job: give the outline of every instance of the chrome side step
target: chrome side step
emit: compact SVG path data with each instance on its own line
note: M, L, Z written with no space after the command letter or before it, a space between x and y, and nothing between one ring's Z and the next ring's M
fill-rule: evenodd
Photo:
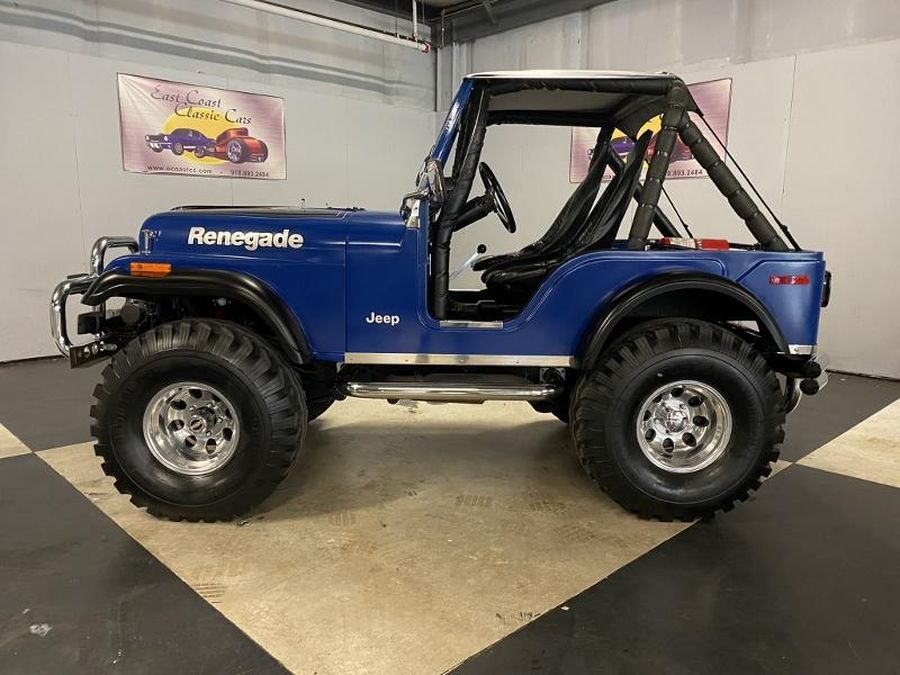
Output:
M521 401L539 401L551 399L562 391L559 386L547 384L480 384L456 382L411 382L348 382L343 385L343 391L348 396L363 398L396 400L403 399L425 401L472 403L481 403L488 400Z

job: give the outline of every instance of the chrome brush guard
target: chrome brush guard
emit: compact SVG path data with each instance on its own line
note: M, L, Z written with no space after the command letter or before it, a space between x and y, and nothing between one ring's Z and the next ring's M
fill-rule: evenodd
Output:
M132 254L140 250L137 242L133 237L101 237L93 245L90 257L90 271L87 273L72 275L57 285L51 297L50 306L50 321L51 335L57 348L63 355L68 357L73 346L68 334L66 314L66 304L70 295L80 295L85 292L102 271L105 265L106 252L114 248L127 248ZM102 304L99 309L103 309Z

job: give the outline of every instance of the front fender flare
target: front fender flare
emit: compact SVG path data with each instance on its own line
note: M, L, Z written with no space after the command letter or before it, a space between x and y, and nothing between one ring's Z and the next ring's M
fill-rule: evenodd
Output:
M113 270L102 274L90 285L82 297L81 302L87 305L98 305L113 297L146 298L165 296L183 296L222 297L241 302L252 308L274 334L287 357L294 363L307 363L313 360L311 351L299 322L272 289L256 278L243 273L223 270L191 269L176 271L164 277L140 277Z
M718 294L741 305L759 324L762 331L771 339L777 351L788 352L788 345L771 313L763 303L748 291L733 281L712 275L683 272L672 272L656 276L625 288L604 305L604 309L583 341L579 360L582 368L589 369L596 366L598 358L611 339L621 321L633 313L642 305L662 295L684 291L701 291Z

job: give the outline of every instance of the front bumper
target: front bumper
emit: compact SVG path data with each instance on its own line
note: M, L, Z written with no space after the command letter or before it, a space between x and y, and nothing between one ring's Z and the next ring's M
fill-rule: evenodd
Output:
M73 345L68 335L66 308L68 298L73 295L83 295L104 269L106 253L112 248L127 248L132 254L140 250L137 241L130 237L102 237L93 244L90 259L90 269L88 273L72 275L57 285L50 299L50 326L52 339L57 348L63 355L71 358ZM103 343L99 341L85 347L95 355L104 350Z

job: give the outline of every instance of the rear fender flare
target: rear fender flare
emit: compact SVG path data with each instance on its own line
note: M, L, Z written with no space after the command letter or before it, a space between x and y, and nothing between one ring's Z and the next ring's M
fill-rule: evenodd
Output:
M788 346L773 316L766 306L747 290L730 280L710 275L680 272L671 272L642 281L621 291L608 302L583 339L579 351L579 362L583 369L591 369L595 367L600 356L615 334L622 321L637 314L640 307L669 294L696 292L717 295L733 305L738 303L746 312L748 318L757 322L763 335L771 344L774 351L787 352ZM704 318L702 312L692 318Z
M109 271L98 277L82 296L82 303L88 305L98 305L113 297L134 298L148 298L174 296L189 297L222 297L243 303L253 310L270 329L280 345L284 354L294 363L308 363L312 361L311 351L299 321L269 286L252 276L239 272L220 270L189 269L176 271L164 277L137 277L118 271Z

